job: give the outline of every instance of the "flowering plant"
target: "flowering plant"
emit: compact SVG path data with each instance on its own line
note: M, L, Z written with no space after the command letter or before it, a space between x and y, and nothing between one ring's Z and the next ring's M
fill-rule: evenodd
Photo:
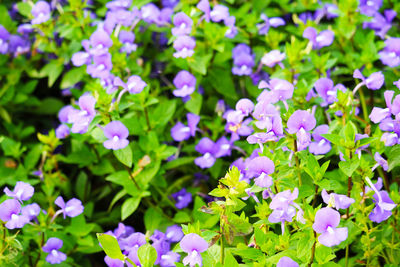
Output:
M400 266L399 228L400 114L400 38L398 30L400 3L381 0L299 1L228 0L224 1L132 0L27 0L17 2L6 0L0 4L0 183L4 193L0 198L0 266L98 266L231 266Z

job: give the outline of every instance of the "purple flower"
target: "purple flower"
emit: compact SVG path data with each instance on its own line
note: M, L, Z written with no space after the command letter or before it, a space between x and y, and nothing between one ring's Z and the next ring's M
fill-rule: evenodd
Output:
M234 16L230 16L224 19L225 26L229 27L225 33L225 37L229 38L233 38L237 35L238 31L236 25L235 27L236 18Z
M39 214L41 210L39 205L37 203L33 203L33 204L28 205L22 208L21 214L25 216L30 220L35 219Z
M378 166L380 165L383 169L385 171L389 170L388 169L388 162L381 156L379 152L377 152L374 154L374 158L377 163L377 165L372 168L372 171Z
M106 4L106 7L111 10L120 9L127 9L131 6L132 2L132 0L113 0L115 1L111 1Z
M156 23L160 14L160 10L154 3L150 3L143 6L140 11L141 11L141 17L145 22L150 23Z
M159 263L160 266L163 267L174 267L176 266L175 263L180 261L180 256L178 253L170 251L168 251L168 252L162 255L161 256Z
M297 220L303 223L306 223L302 217L303 212L300 208L294 201L298 196L298 188L295 188L292 193L290 189L280 192L272 198L272 200L269 206L273 211L269 216L268 219L271 223L276 223L281 222L282 236L284 233L284 224L286 221L291 222L296 213L296 207L299 211L297 213Z
M360 13L367 16L371 16L378 12L378 11L382 5L382 0L360 0L359 9L360 9Z
M390 67L396 67L400 65L400 38L388 38L385 42L385 48L381 51L378 53L383 64L384 64Z
M5 187L4 192L7 196L12 197L20 202L28 200L33 196L34 192L34 188L28 183L22 182L23 181L18 181L15 186L13 191L11 191L7 188L9 187Z
M135 43L134 45L135 35L133 32L129 31L121 30L119 34L119 40L123 45L123 46L120 51L123 52L127 53L128 55L133 52L136 51L137 47L137 46Z
M60 124L56 129L55 131L56 135L57 138L60 139L66 138L70 133L70 130L68 126L64 124Z
M56 205L61 208L61 209L56 212L54 216L54 219L58 214L62 213L64 217L65 220L66 216L71 217L75 217L79 215L83 212L84 208L81 201L78 199L74 198L70 199L66 204L63 199L60 195L55 201Z
M267 66L272 68L273 67L277 64L282 68L284 68L283 64L281 62L285 57L285 53L282 53L278 50L271 50L271 51L264 55L261 59L261 63Z
M314 141L315 142L311 142L309 146L309 151L315 155L319 155L328 153L331 149L331 143L326 139L321 136L321 134L327 134L329 131L329 126L325 124L324 124L315 128L315 129L312 134Z
M230 155L232 143L225 138L227 137L221 137L215 144L210 138L204 137L198 143L195 148L197 152L203 154L203 156L199 157L194 160L195 164L201 168L210 168L215 162L217 158L225 156Z
M42 248L43 252L49 253L46 258L46 261L50 263L51 264L58 264L66 260L67 257L65 253L59 251L59 249L63 246L63 242L62 240L55 237L53 237L48 239L46 243Z
M202 266L202 262L201 253L207 250L208 246L208 244L203 238L198 235L194 233L191 233L184 236L181 241L180 244L181 249L188 254L183 260L183 263L185 266L189 264L192 267L196 266L197 263L200 267Z
M107 51L107 53L100 55L99 55L93 57L93 62L92 64L87 66L87 73L93 77L94 78L100 78L102 79L108 77L112 68L112 65L111 56Z
M133 75L129 77L127 83L124 83L119 77L115 77L113 83L114 86L120 86L122 87L130 93L133 94L137 94L141 92L147 85L147 83L142 80L140 76L136 75Z
M123 261L122 261L118 259L113 259L108 256L105 256L104 260L108 267L123 267L125 266Z
M388 192L387 192L383 190L378 192L376 192L373 197L373 201L376 205L375 207L369 215L369 219L374 222L380 223L381 222L388 219L392 214L391 210L395 208L397 206L390 198Z
M142 233L138 232L130 234L128 237L122 239L119 243L121 247L122 250L124 250L128 251L134 249L136 249L136 259L137 257L137 249L141 246L145 244L146 244L146 236ZM131 256L135 254L133 252Z
M175 193L171 194L171 195L174 199L176 202L175 206L179 209L182 209L188 206L192 201L192 196L190 192L187 192L185 188L182 188L181 190Z
M194 49L196 45L195 39L189 36L183 35L177 37L173 44L173 46L176 51L173 55L176 58L182 58L191 57L194 53Z
M294 88L293 84L285 80L276 78L273 78L267 82L263 81L260 82L259 87L261 89L267 88L271 90L269 91L265 91L259 95L258 99L256 100L261 101L265 101L265 103L276 103L279 101L284 101L288 99L291 99L293 95ZM287 106L287 104L284 105ZM285 108L288 109L288 107Z
M296 110L291 116L288 120L287 123L288 129L287 129L290 134L292 134L296 133L297 141L299 145L299 150L301 150L307 147L311 142L311 135L307 132L314 128L316 124L316 121L313 115L308 112L304 110Z
M237 102L235 107L237 111L241 111L244 116L248 116L253 110L254 109L254 105L252 101L246 98L242 98Z
M323 98L324 102L320 104L323 108L324 107L337 101L337 90L341 88L343 92L343 85L339 84L335 86L332 80L328 78L321 78L315 82L314 86L319 96Z
M176 36L184 35L188 35L190 34L193 23L192 19L183 12L180 12L176 14L173 19L173 23L175 27L171 30L173 35Z
M189 139L192 135L194 138L197 127L197 123L198 124L200 120L200 116L197 115L192 113L188 113L187 116L188 126L185 126L183 123L179 122L173 127L171 129L171 135L174 140L179 142L185 140Z
M331 30L327 30L321 31L318 35L316 29L312 27L309 27L304 30L303 35L304 38L309 39L309 41L313 44L313 48L315 49L319 49L326 46L330 46L333 42L334 38L334 34Z
M14 57L18 57L16 56L27 53L30 51L30 44L29 40L25 37L23 37L16 35L11 35L9 39L9 53L13 54Z
M321 195L323 199L324 202L332 207L338 209L336 210L343 209L347 209L351 204L355 202L355 200L351 198L346 196L347 195L342 195L334 193L328 194L326 190L324 189L323 188Z
M182 238L184 235L180 226L176 225L169 226L166 230L165 236L168 241L171 242L179 242Z
M278 262L276 267L299 267L299 264L298 263L294 261L290 258L286 256L283 257L282 256Z
M258 29L258 33L261 35L266 35L268 32L270 27L272 27L276 28L276 27L285 25L285 21L281 18L277 17L268 18L265 14L261 14L261 18L264 22L256 25Z
M268 175L274 172L274 162L267 157L263 156L260 157L257 157L252 159L247 165L247 173L246 171L247 176L252 178L255 177L254 181L256 185L261 187L268 188L272 186L273 184L273 179Z
M33 24L40 24L50 19L50 11L51 13L50 5L45 1L38 1L33 7L31 11L31 13L34 17L34 19L30 22Z
M108 53L108 48L110 48L111 47L113 43L110 37L106 31L101 27L100 27L91 35L89 40L92 47L90 50L90 54L94 56L98 56L103 55Z
M327 207L328 208L322 208L318 210L315 216L315 221L313 225L314 231L321 234L318 238L318 240L321 244L325 246L330 247L337 245L346 240L348 235L348 231L347 227L337 228L340 222L340 214L339 212Z
M1 25L0 26L0 54L6 54L8 51L8 44L7 42L10 36L9 32Z
M125 125L119 121L112 121L105 126L103 130L104 132L105 137L109 139L103 142L103 144L105 148L109 149L116 150L122 149L128 146L129 142L128 140L129 132Z
M228 7L227 7L223 5L215 5L213 9L210 13L210 17L213 22L219 22L225 20L228 16L229 18L229 11Z
M358 84L356 88L355 88L353 92L362 85L365 85L368 89L373 90L377 90L381 88L384 83L384 77L381 71L373 73L366 79L358 69L356 69L353 74L353 78L357 78L362 80L362 83Z
M12 218L12 216L17 215L20 213L21 209L21 205L17 200L13 199L8 199L6 200L0 204L0 220L4 222L10 221Z
M208 0L200 0L196 7L200 10L204 12L205 13L204 16L206 21L209 22L210 20L210 14L211 10L210 9L210 5Z
M71 130L72 133L82 133L80 134L87 132L89 124L93 119L96 113L95 108L96 101L94 97L88 94L83 94L79 99L79 106L81 110L70 110L68 114L68 122L72 123L73 124Z
M234 62L234 66L232 69L232 73L239 76L247 75L248 77L252 72L252 68L253 68L255 64L254 59L254 55L245 53L241 53L234 55L234 59L233 64Z
M392 26L392 20L396 17L397 13L393 10L389 9L384 11L384 15L383 15L378 12L374 13L371 21L365 22L363 24L363 28L369 28L374 30L376 35L380 37L381 39L385 39L385 36L387 32Z
M185 97L192 94L195 91L196 87L196 78L192 74L185 70L181 70L175 77L173 81L173 85L174 84L176 88L173 92L174 95L178 97Z

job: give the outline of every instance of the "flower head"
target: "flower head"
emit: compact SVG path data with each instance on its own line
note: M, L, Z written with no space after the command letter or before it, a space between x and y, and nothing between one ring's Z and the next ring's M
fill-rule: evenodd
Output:
M173 92L174 95L178 97L185 97L190 95L195 91L196 87L196 79L194 75L185 70L181 70L175 77L173 81L173 83L176 87L176 88Z
M176 14L173 19L173 23L175 27L172 30L172 34L175 36L183 35L187 35L190 34L193 23L192 19L183 12L180 12Z
M32 24L40 24L50 19L50 11L51 13L50 5L45 1L38 1L33 7L31 11L31 12L34 17L33 21L32 19Z
M109 139L103 142L103 144L105 148L109 149L116 150L122 149L128 146L129 142L128 140L129 132L125 125L119 121L112 121L104 127L104 136Z
M190 234L185 235L180 242L180 246L182 250L189 254L183 259L183 263L186 267L189 263L190 267L194 267L197 263L200 267L202 266L202 259L200 253L201 253L207 250L208 246L208 244L203 238L198 235L194 233L190 233Z
M56 212L56 214L63 213L64 218L65 220L66 216L71 217L75 217L79 215L83 212L84 208L81 201L78 199L74 198L70 199L66 204L63 199L60 195L55 201L56 205L61 208L61 209Z
M48 239L46 243L42 248L43 252L49 253L46 258L46 261L52 264L58 264L66 260L67 257L65 253L59 251L59 249L63 246L63 242L61 239L54 237Z
M303 33L303 37L309 39L309 41L313 44L313 48L315 49L319 49L326 46L330 46L333 42L334 38L334 33L330 30L326 30L322 31L318 34L316 29L312 27L309 27L305 29Z
M194 53L194 49L196 45L195 39L189 36L183 35L180 36L179 35L175 41L174 40L173 46L176 51L173 55L176 58L182 58L191 57Z
M18 181L15 186L13 191L11 191L6 187L4 190L4 192L7 196L12 197L16 199L21 202L24 201L28 200L33 196L34 192L34 188L28 183L22 182L23 181Z
M192 201L192 195L189 191L188 193L185 188L182 188L181 190L171 195L174 199L176 202L175 206L179 209L182 209L188 206Z
M315 221L313 225L314 231L321 234L318 238L318 241L325 246L330 247L338 245L343 241L347 239L348 233L347 227L337 228L340 222L340 212L336 211L331 208L322 208L318 210L315 216Z

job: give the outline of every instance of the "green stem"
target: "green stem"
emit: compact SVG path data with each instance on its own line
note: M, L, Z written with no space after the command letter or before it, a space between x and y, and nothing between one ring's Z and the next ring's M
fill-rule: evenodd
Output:
M148 129L148 131L151 131L152 129L149 118L148 112L146 107L143 108L143 109L147 125Z
M314 243L312 247L311 256L311 257L310 261L308 265L309 267L313 265L312 264L314 260L315 255L316 239L316 233L317 232L313 231L314 237Z
M369 121L368 114L368 112L365 100L364 94L362 89L360 86L359 91L360 100L361 104L363 113L364 120L367 122Z
M220 261L223 266L224 266L224 260L225 256L224 249L225 251L224 244L223 236L221 233L221 239L220 237L221 245L221 251L220 255L221 253Z
M346 247L345 256L345 266L348 267L349 265L348 266L349 254L349 243Z
M294 141L294 154L296 165L297 173L299 181L299 188L302 184L300 168L300 164L299 159L296 153L297 153L298 149L297 148L297 142L295 138Z

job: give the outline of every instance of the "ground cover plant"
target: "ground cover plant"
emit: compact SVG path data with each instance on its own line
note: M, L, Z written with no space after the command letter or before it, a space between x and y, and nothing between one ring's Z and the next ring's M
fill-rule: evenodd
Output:
M91 0L13 1L3 0L0 4L0 195L0 266L178 266L234 267L239 266L400 266L399 186L400 182L400 43L399 22L400 2L376 0L345 0L331 1L297 0L227 0L223 1L193 0Z

